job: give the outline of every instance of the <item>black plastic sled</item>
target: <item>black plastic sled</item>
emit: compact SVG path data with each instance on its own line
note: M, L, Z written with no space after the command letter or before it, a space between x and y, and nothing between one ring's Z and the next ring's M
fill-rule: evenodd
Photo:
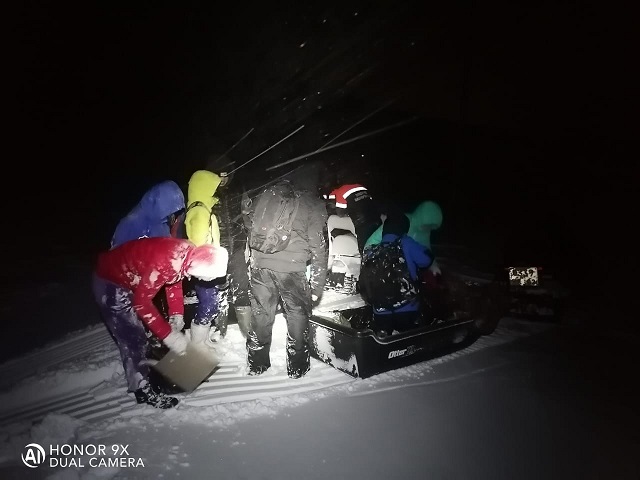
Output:
M482 274L477 271L452 264L443 256L440 263L444 270L437 277L425 271L421 279L420 293L422 308L419 325L409 330L384 336L377 333L372 317L370 307L330 312L325 316L319 314L312 316L309 329L311 356L354 377L364 378L448 354L466 348L481 336L493 333L499 322L508 312L508 299L505 285L490 274Z
M364 378L448 354L471 345L481 334L472 318L452 319L429 326L425 326L405 332L380 338L372 329L358 330L318 316L312 316L309 328L311 356L356 378Z

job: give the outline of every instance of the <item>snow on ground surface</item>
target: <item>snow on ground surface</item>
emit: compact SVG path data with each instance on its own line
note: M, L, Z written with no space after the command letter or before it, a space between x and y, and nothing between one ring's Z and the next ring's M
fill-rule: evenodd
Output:
M221 367L206 383L190 394L178 394L182 401L176 409L161 411L149 406L137 405L127 392L117 348L102 325L93 326L66 336L59 342L0 366L3 379L14 379L0 395L0 466L6 466L2 478L93 478L210 478L209 462L224 462L214 454L219 441L241 452L250 438L233 438L232 427L270 419L286 424L293 410L331 398L352 398L353 416L364 416L355 399L400 389L408 393L437 380L430 378L435 366L486 348L510 342L549 328L548 324L538 324L505 318L494 334L481 338L468 348L452 354L365 379L355 379L314 359L310 373L299 381L286 377L285 354L286 322L279 314L274 327L274 341L271 352L272 368L260 377L247 377L244 370L246 355L243 337L235 324L230 325L226 338L217 342L217 351L222 360ZM56 468L46 462L35 470L25 467L20 459L29 443L38 443L48 452L51 446L64 444L105 445L108 449L120 444L129 444L127 459L118 461L137 463L137 467L109 464L108 456L117 457L117 452L107 452L102 456L80 455L64 457L69 463L63 469L60 462ZM259 472L245 472L240 465L225 478L266 478ZM384 411L392 407L384 403L366 402ZM285 461L288 455L283 451L281 459L267 459L268 462ZM273 442L281 441L277 429L273 433ZM318 439L324 446L331 439ZM291 478L284 469L281 478ZM325 478L312 475L308 478Z

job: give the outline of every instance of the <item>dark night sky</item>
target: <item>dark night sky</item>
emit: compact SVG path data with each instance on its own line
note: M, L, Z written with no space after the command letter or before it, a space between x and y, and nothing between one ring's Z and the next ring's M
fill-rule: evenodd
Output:
M494 229L513 242L513 231L532 224L537 233L523 244L540 242L549 258L579 257L603 272L613 264L602 244L623 236L635 189L627 146L638 122L630 121L633 109L631 16L604 3L549 2L518 6L509 2L349 2L189 2L21 2L11 16L11 51L5 61L11 78L9 136L18 191L18 210L32 204L47 216L40 227L33 226L35 215L16 218L14 225L48 248L91 253L107 244L116 223L151 184L169 177L184 185L192 171L205 165L254 127L253 133L228 156L239 165L304 124L304 130L237 173L238 180L265 175L265 167L314 150L384 104L392 104L344 136L342 140L416 116L414 123L317 156L320 161L343 164L357 159L372 171L367 179L378 196L396 198L401 188L409 200L432 198L442 203L445 213L444 237Z

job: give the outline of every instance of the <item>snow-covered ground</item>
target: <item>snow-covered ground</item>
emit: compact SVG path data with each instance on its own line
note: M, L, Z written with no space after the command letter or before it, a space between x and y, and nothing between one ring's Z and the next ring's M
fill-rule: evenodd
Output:
M303 466L293 452L282 451L279 459L270 456L243 460L242 452L253 442L250 431L260 432L269 423L269 452L281 441L291 442L290 434L278 429L292 427L290 420L298 409L305 406L312 418L316 409L325 410L327 399L349 399L345 408L352 409L353 418L376 417L395 408L388 392L401 391L405 395L420 391L419 387L443 381L432 376L435 367L481 350L516 340L551 327L506 318L493 335L482 338L466 349L450 355L365 379L355 379L312 358L312 369L304 379L293 380L286 377L285 350L286 323L280 314L275 324L271 370L259 377L247 377L244 370L245 360L244 339L236 325L230 325L227 337L216 344L222 367L192 394L180 394L181 402L174 410L163 411L136 404L126 390L118 352L103 326L97 325L67 335L57 342L0 366L5 391L0 396L0 421L2 478L119 478L211 478L212 469L224 473L224 478L292 478ZM326 478L321 467L346 459L322 458L322 451L337 440L317 437L305 427L298 435L317 439L318 464L309 468L308 478ZM106 447L105 455L86 454L54 457L49 455L51 447L65 444ZM47 453L44 463L33 470L24 465L21 457L32 442L41 445ZM271 465L264 472L249 466L257 461ZM128 444L127 455L108 449ZM232 457L217 453L222 446L235 452ZM119 455L126 464L108 464ZM240 424L247 433L242 435L233 433ZM265 472L277 467L280 474L273 476ZM379 472L370 472L369 478L383 478ZM357 432L345 432L346 438L357 436ZM403 435L387 431L380 435ZM133 461L136 467L124 465Z

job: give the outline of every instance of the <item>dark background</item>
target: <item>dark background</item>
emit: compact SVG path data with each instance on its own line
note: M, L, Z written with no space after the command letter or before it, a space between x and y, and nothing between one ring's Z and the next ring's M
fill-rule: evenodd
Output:
M324 164L327 183L336 176L366 184L376 198L409 207L424 199L436 200L443 208L445 222L432 241L471 245L478 255L500 262L526 258L550 269L569 285L589 316L616 324L635 325L621 307L630 305L634 290L626 275L637 255L629 233L635 222L637 173L630 147L637 131L633 45L630 11L602 2L538 2L524 6L503 2L265 2L42 2L23 2L7 10L10 39L4 74L9 79L5 183L8 198L3 243L8 256L5 284L30 289L37 279L62 278L70 257L91 260L100 249L107 248L114 227L152 184L170 177L185 187L193 170L209 166L218 170L238 167L303 125L304 129L235 172L234 185L250 187L313 159ZM317 149L341 133L338 143L401 122L405 124L271 171L266 168ZM217 159L251 129L252 133L222 160Z

